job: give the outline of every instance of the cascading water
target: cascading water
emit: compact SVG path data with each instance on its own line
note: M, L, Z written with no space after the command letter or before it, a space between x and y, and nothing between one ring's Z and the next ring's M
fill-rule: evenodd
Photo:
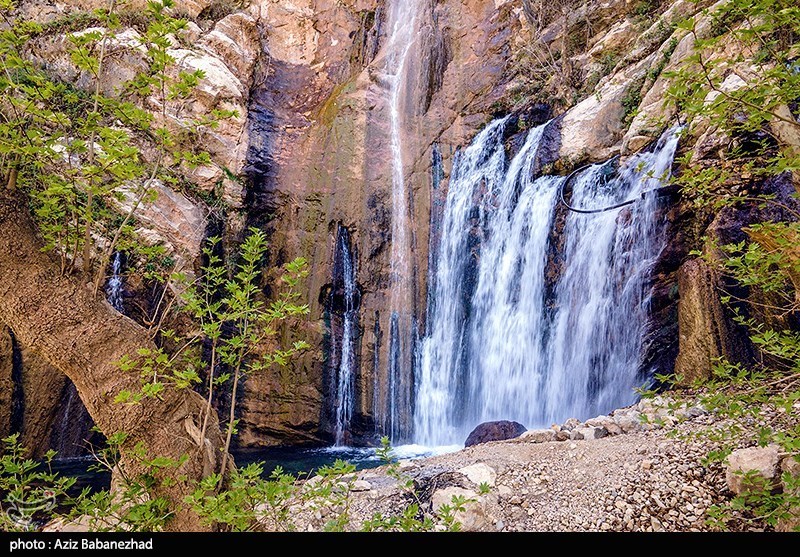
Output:
M53 431L51 435L51 446L57 453L59 459L64 459L88 455L87 441L91 435L92 421L78 394L76 387L72 382L68 381L62 393L62 401L55 419Z
M106 297L111 306L119 312L124 313L124 281L121 273L123 264L123 258L121 252L116 252L112 262L112 274L107 283L106 290Z
M334 288L341 291L343 301L340 345L338 349L338 364L335 375L336 393L334 405L336 419L335 424L335 446L344 446L349 441L350 427L355 405L355 385L356 371L355 344L358 333L358 316L356 270L351 248L349 232L341 225L338 230L335 267L336 277Z
M648 195L627 209L592 214L567 213L559 246L553 242L558 193L565 177L532 176L546 124L530 131L520 152L507 165L503 140L507 118L492 123L455 159L444 214L436 271L431 294L428 333L422 345L415 423L415 442L431 446L461 443L472 428L485 420L512 419L530 427L542 426L574 416L584 418L633 402L640 365L641 340L647 317L650 270L663 246L663 224L658 216L656 195ZM652 151L633 156L626 166L615 173L610 164L592 166L579 174L573 182L571 204L578 207L605 207L656 188L669 173L677 144L677 130L667 131Z
M413 354L415 341L413 269L411 258L411 215L409 195L405 173L403 130L408 107L413 104L413 85L409 76L410 55L418 38L426 0L393 0L388 14L389 36L386 48L386 69L389 86L388 101L389 105L392 184L392 231L390 252L391 290L389 305L390 322L387 372L385 378L376 373L375 392L385 395L385 400L376 400L375 410L377 426L394 441L406 437L410 430L409 411L413 402Z

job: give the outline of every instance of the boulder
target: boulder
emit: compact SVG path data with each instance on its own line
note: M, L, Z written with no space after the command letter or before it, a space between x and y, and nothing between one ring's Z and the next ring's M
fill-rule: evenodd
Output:
M516 438L523 434L527 429L517 422L502 420L498 421L486 422L479 425L470 433L465 442L465 447L471 446L492 441L497 441Z
M608 436L609 432L605 427L589 427L577 428L572 431L572 439L577 440L588 440L599 439Z
M351 487L351 491L356 492L364 492L369 491L373 488L371 484L365 480L360 479L353 482Z
M620 428L623 433L628 433L640 430L641 428L641 415L637 412L632 412L614 416L614 423Z
M638 93L635 89L642 87L641 79L652 60L651 56L616 74L606 82L600 86L597 94L589 96L566 112L560 124L562 134L559 154L562 159L577 161L589 160L593 162L605 160L619 153L624 132L623 121L626 115L624 103L628 103L630 98L635 98Z
M519 438L528 442L537 443L552 441L556 440L557 432L551 429L540 429L536 430L529 430L524 432Z
M587 420L586 419L585 425L593 427L603 427L608 428L609 425L613 423L613 419L609 416L605 415L601 415Z
M459 469L458 472L466 476L473 484L477 485L486 484L490 486L494 485L496 480L497 474L493 468L484 463L478 463Z
M579 419L573 417L566 420L561 428L568 431L570 431L581 425L581 423Z
M733 451L726 461L726 480L728 488L738 496L749 492L755 492L765 488L772 490L779 489L780 469L780 448L775 444L764 447L754 447Z
M473 491L458 487L453 486L438 490L431 495L431 500L432 510L437 513L442 506L447 505L452 506L452 500L454 496L459 497L463 497L469 501L464 506L464 510L456 513L455 520L461 524L461 531L490 531L494 530L491 519L488 517L484 508L478 501L477 494Z

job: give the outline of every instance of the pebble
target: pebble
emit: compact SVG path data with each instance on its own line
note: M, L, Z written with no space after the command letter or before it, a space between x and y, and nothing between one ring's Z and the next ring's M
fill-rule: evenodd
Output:
M724 501L724 470L717 463L706 468L700 461L712 446L712 441L702 439L698 441L668 438L663 430L644 431L638 430L598 443L576 440L547 446L517 443L514 456L504 454L500 444L494 451L480 452L478 448L471 449L484 463L497 471L496 488L481 501L489 529L500 531L584 530L593 531L706 531L706 508ZM371 478L372 491L356 494L363 502L368 500L386 516L399 499L389 497L383 483ZM437 461L437 473L458 471L471 462L443 454ZM704 421L711 423L717 418L706 415L676 425L674 431L696 431ZM611 413L612 424L623 416L634 417L629 408ZM583 424L575 419L571 429L582 428L601 421L589 419ZM552 430L556 436L567 428L555 424ZM657 414L658 410L650 400L648 413ZM296 527L304 531L306 522ZM425 467L417 464L420 471Z

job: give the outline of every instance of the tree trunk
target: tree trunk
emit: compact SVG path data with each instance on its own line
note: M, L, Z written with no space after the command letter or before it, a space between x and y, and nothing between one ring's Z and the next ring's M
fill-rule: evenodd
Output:
M167 389L162 400L146 399L137 405L114 404L114 397L123 389L138 390L140 383L138 372L122 372L115 364L125 355L136 358L137 348L156 348L144 329L128 318L115 311L103 300L96 297L90 284L83 284L79 278L61 276L59 264L49 255L44 253L23 199L6 192L0 195L0 322L6 323L21 341L68 376L75 383L79 395L95 422L106 435L125 431L130 446L142 441L151 456L179 457L185 454L189 457L185 464L167 472L174 481L155 495L167 497L176 513L167 527L174 530L204 530L198 517L187 508L182 498L194 487L192 483L218 470L223 442L216 413L212 417L204 440L200 433L205 402L196 392Z

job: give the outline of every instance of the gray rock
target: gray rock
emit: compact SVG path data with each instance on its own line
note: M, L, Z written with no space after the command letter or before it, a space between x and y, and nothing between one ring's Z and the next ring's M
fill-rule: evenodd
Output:
M756 447L736 450L726 459L726 480L728 488L737 495L745 493L758 491L764 488L772 490L779 487L780 453L778 445L769 445L765 447Z
M373 488L370 483L364 480L357 480L352 484L351 491L356 492L360 492L369 491Z
M637 412L631 412L633 413L615 416L614 420L624 433L628 433L641 430L640 414Z
M490 486L495 485L497 474L493 468L484 463L478 463L459 469L458 472L466 476L471 482L477 486L485 483Z
M519 438L532 443L539 443L553 441L556 439L557 433L551 429L540 429L536 430L529 430L523 433Z
M578 419L574 418L568 418L564 423L562 427L562 429L569 431L573 430L581 425L581 423Z
M692 418L707 414L707 411L702 407L698 405L694 405L696 406L691 406L686 409L686 413L687 417Z
M434 491L431 497L431 503L433 511L438 513L442 506L447 505L452 506L452 500L454 496L463 497L469 501L464 506L464 510L456 513L455 519L460 522L464 531L478 531L493 530L493 525L481 505L477 501L477 494L470 490L454 486Z
M588 440L599 439L608 436L609 432L605 427L587 427L583 428L578 428L572 431L573 434L581 435L580 439L584 439Z
M584 423L588 426L599 427L605 427L609 423L613 422L613 419L609 416L605 415L601 415L594 418L589 419Z

